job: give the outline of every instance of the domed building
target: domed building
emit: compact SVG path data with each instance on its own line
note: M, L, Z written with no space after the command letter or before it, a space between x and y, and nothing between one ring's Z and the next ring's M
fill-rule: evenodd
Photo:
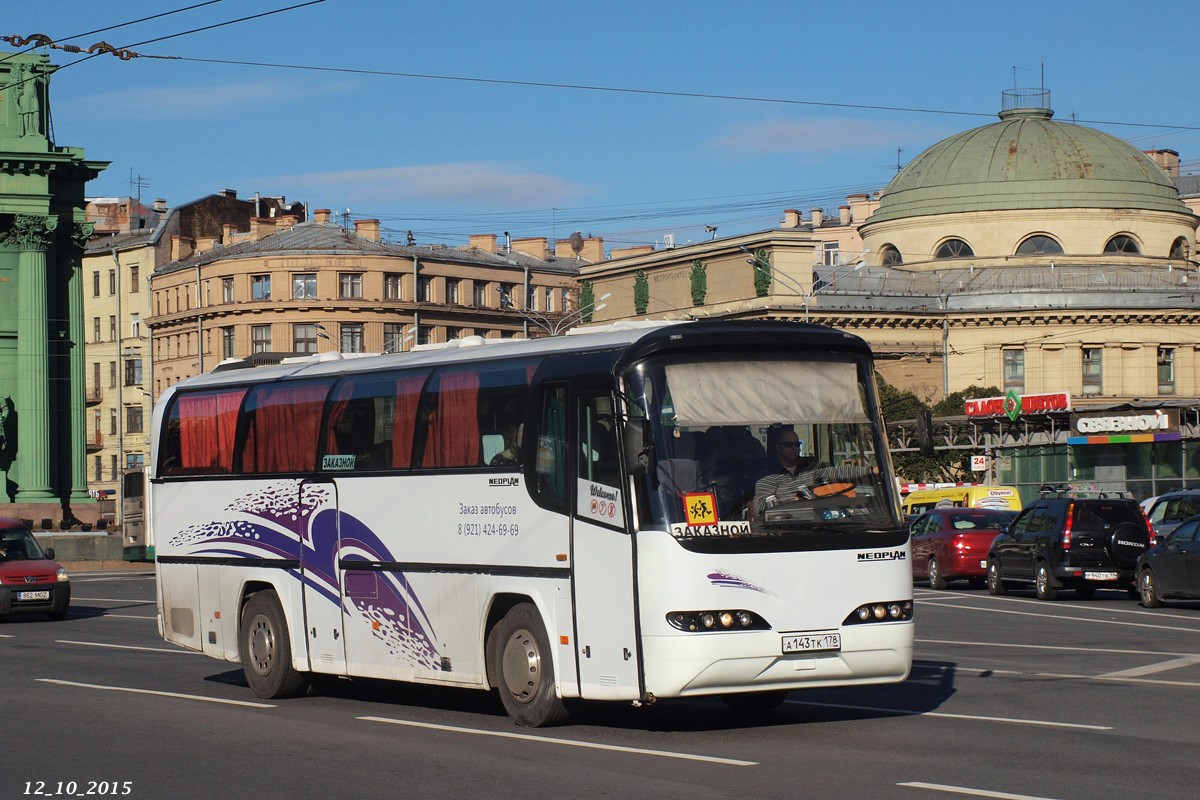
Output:
M989 479L1024 485L1027 494L1041 484L1081 481L1129 489L1142 496L1200 482L1200 272L1195 256L1197 218L1160 162L1129 144L1098 130L1055 119L1045 90L1005 91L999 121L957 134L926 149L876 195L853 195L836 213L786 211L780 229L651 252L613 253L613 260L582 269L587 292L609 297L603 318L714 316L808 320L852 331L873 344L881 373L890 383L932 402L972 386L995 386L1014 398L1006 415L1000 397L939 422L939 442L964 452L991 455ZM914 446L904 424L894 424L898 449Z

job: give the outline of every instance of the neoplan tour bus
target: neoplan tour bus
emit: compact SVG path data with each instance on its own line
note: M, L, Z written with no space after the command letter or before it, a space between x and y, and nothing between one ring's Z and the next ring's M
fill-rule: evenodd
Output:
M737 711L769 711L793 689L900 682L910 673L914 633L910 557L877 398L871 352L860 338L827 328L799 323L711 321L613 325L551 339L486 341L476 336L390 355L316 355L264 367L219 369L170 387L155 406L151 480L160 631L166 640L242 666L250 689L263 699L297 695L314 675L365 677L497 691L509 716L526 727L562 722L571 698L650 704L659 698L717 695ZM771 468L762 433L794 430L808 465L794 476Z

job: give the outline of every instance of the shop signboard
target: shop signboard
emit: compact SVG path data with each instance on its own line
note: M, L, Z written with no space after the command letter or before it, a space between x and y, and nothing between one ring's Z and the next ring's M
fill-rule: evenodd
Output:
M964 414L970 418L983 418L1007 416L1014 421L1022 415L1069 411L1071 407L1069 392L1061 392L1021 395L1011 389L1004 397L966 399L964 406Z
M1070 445L1115 444L1171 441L1177 441L1181 439L1178 409L1162 409L1144 410L1100 411L1084 414L1073 414L1071 418L1071 434L1067 440Z

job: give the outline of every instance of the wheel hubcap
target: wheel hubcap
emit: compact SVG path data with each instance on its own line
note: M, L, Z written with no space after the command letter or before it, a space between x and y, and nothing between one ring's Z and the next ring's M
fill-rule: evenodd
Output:
M534 638L529 631L523 629L514 632L507 641L502 658L502 679L511 696L522 703L529 703L533 698L540 680L541 666L541 656Z
M1143 600L1147 603L1152 602L1153 598L1153 586L1152 579L1149 573L1144 573L1141 582Z
M269 622L264 616L258 615L252 621L249 640L249 653L252 665L256 672L261 675L267 675L272 667L275 647L275 637Z

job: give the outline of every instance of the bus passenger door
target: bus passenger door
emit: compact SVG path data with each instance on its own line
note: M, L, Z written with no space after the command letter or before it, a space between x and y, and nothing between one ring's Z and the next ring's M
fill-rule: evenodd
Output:
M342 609L343 595L339 566L340 539L337 484L331 479L318 479L301 482L300 509L311 509L307 527L308 539L301 545L301 565L305 621L304 628L311 671L320 673L346 674L346 663Z
M637 699L640 695L639 669L640 659L637 644L633 540L625 521L625 498L617 447L617 434L610 392L577 392L572 441L576 442L571 505L573 586L577 660L582 697L598 699Z

